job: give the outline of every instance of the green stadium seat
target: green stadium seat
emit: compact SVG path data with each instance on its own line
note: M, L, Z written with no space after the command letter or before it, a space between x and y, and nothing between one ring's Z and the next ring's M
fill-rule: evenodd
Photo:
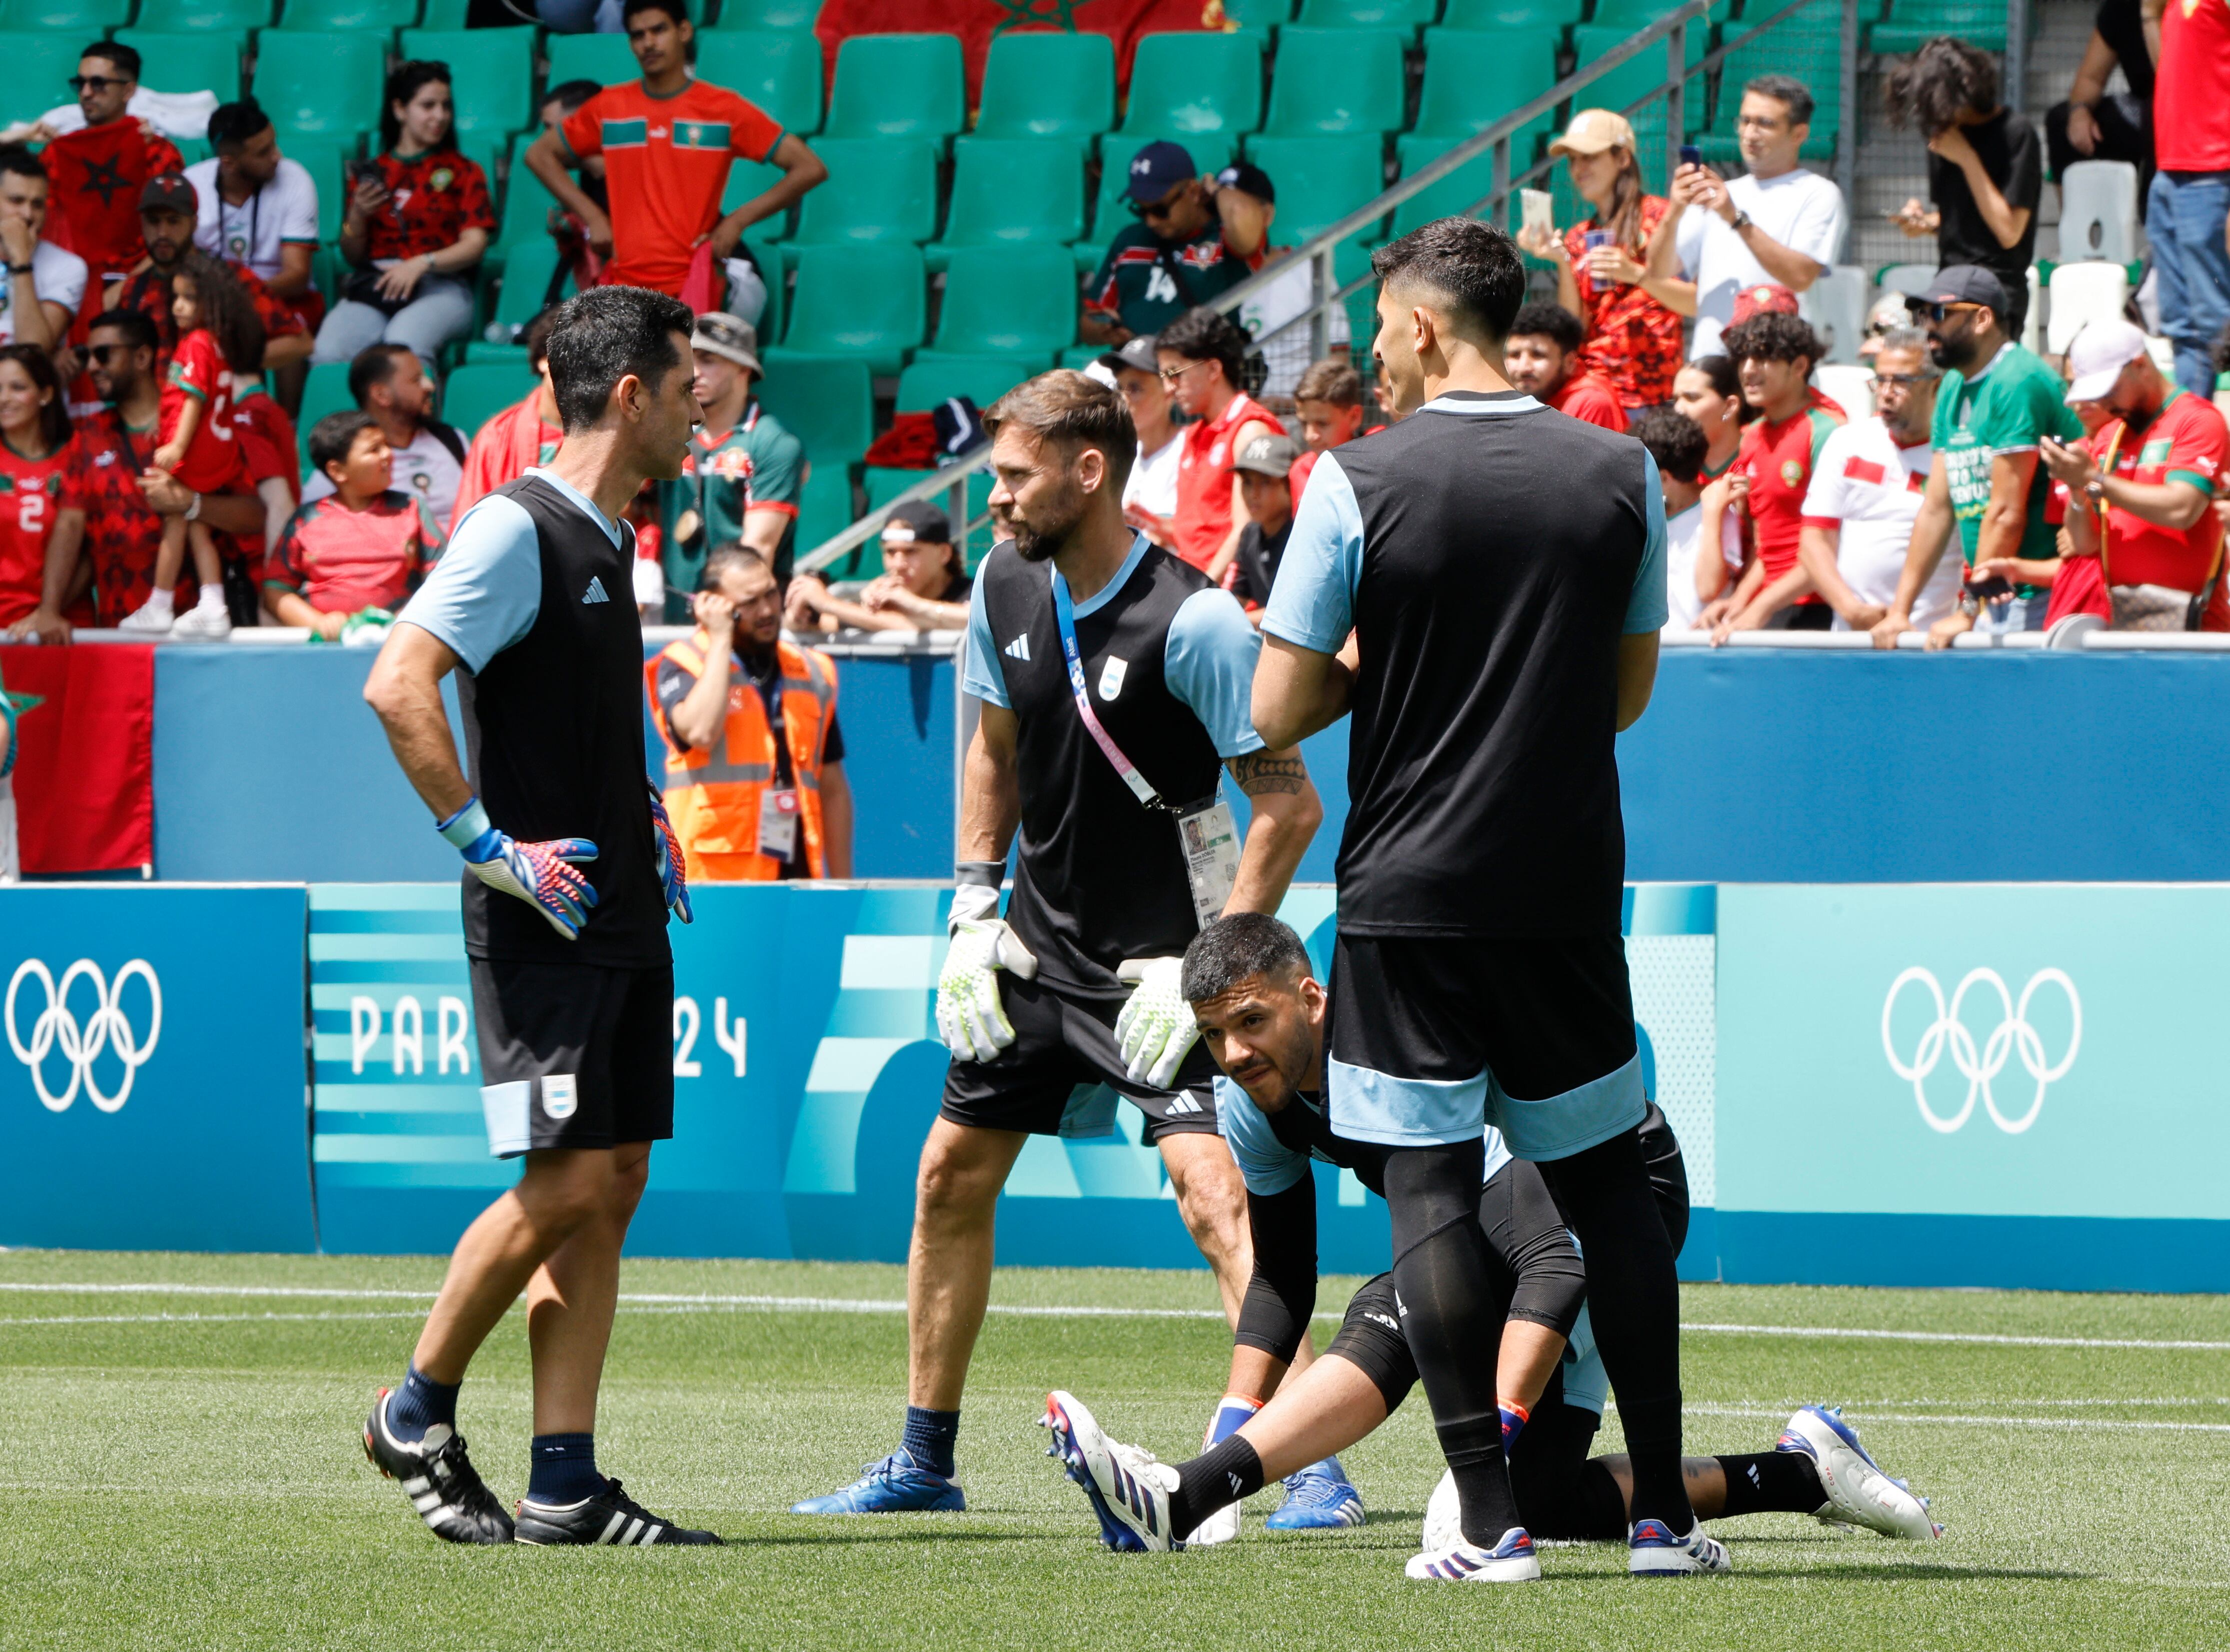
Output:
M307 454L306 434L321 417L355 408L348 389L349 362L313 363L307 371L297 421L298 431L302 434L303 464L306 476L313 471Z
M1303 0L1297 23L1305 27L1404 29L1413 31L1435 22L1440 10L1439 0Z
M869 466L863 474L869 512L880 508L906 490L918 485L931 472L920 470ZM968 518L971 521L985 513L993 478L987 472L978 471L970 475L967 481ZM838 577L871 578L881 571L879 541L871 541L861 548L866 554L859 574L839 574ZM950 492L938 495L938 503L950 512Z
M538 243L529 242L511 249L504 265L500 289L490 319L509 336L510 330L524 326L545 308L544 299L558 263L556 242L546 237ZM570 279L560 297L570 292Z
M1112 37L1100 34L1028 33L1002 35L991 42L986 61L976 136L986 138L1092 138L1114 126L1116 116L1115 60Z
M1456 138L1474 135L1556 86L1559 30L1549 29L1492 32L1454 30L1442 28L1426 30L1424 82L1415 132L1422 137ZM1535 138L1553 127L1551 115L1542 115L1513 137L1514 172L1531 157Z
M1550 29L1559 29L1580 22L1584 0L1448 0L1440 22L1442 28L1468 31Z
M1049 367L1059 350L1075 341L1079 311L1078 290L1072 258L1062 247L1028 246L965 248L954 251L949 260L937 335L932 348L918 358L938 362L954 356L1014 357L1030 373Z
M762 195L784 176L780 167L735 158L732 162L720 206L724 215ZM749 236L756 243L784 243L790 232L791 222L797 209L794 208L771 219L763 220L751 227ZM780 267L780 254L777 250L777 267Z
M1237 26L1237 32L1247 34L1260 41L1266 40L1271 34L1292 20L1296 0L1224 0L1223 10L1226 20Z
M444 31L466 29L474 0L425 0L423 11L418 25L425 29Z
M322 32L392 31L416 25L421 8L419 0L285 0L279 27L287 30Z
M927 249L931 270L942 270L954 249L967 247L1012 247L1034 244L1066 245L1080 238L1084 229L1083 157L1077 146L1063 139L991 138L971 137L955 141L955 169L944 237Z
M1252 137L1247 142L1247 157L1269 176L1278 193L1276 237L1281 243L1299 245L1367 202L1385 189L1379 140L1374 136L1358 135L1343 138Z
M1092 365L1108 352L1109 347L1102 344L1082 344L1071 346L1062 351L1058 361L1059 366L1074 370L1082 370Z
M925 270L919 249L905 242L861 245L809 247L800 250L795 296L780 356L841 356L862 360L876 374L894 376L901 369L906 354L921 345L926 329Z
M0 34L0 60L10 65L8 74L0 78L0 122L32 121L49 110L75 101L68 80L77 71L82 40L76 35L58 33Z
M545 86L557 86L570 80L585 79L606 86L639 79L641 72L624 35L615 34L549 35L545 42L550 67Z
M757 267L767 292L766 303L756 325L762 342L770 342L779 338L787 296L785 268L779 248L762 238L763 225L754 225L743 240Z
M517 363L468 363L453 370L441 389L441 417L470 438L493 415L522 400L536 388L537 376L523 362Z
M1440 218L1460 214L1490 194L1493 185L1492 152L1477 157L1396 207L1390 233L1397 237ZM1409 177L1461 141L1460 138L1419 133L1406 134L1396 141L1402 176ZM1513 173L1524 169L1514 164Z
M558 202L525 163L524 157L534 134L520 134L513 142L498 229L493 247L499 252L512 247L549 238L548 215Z
M896 412L933 410L951 397L966 397L980 409L988 408L997 398L1028 376L1028 370L1012 357L925 356L899 375L895 406Z
M757 392L770 412L799 439L817 472L838 472L863 457L874 435L872 379L867 363L855 358L800 359L769 361ZM844 523L850 521L848 504Z
M153 11L165 30L176 32L232 31L258 29L272 25L275 0L158 0L153 6L143 6L143 11Z
M1982 49L2002 52L2007 46L2008 7L1984 0L1891 0L1888 22L1875 23L1868 32L1868 48L1879 55L1904 55L1917 51L1927 40L1941 35L1953 35Z
M964 129L965 106L960 42L951 35L851 35L841 47L825 132L835 138L922 138L942 140Z
M1681 0L1597 0L1592 22L1595 26L1616 25L1634 33L1676 10ZM1711 10L1714 21L1723 19L1728 9L1724 3L1716 3ZM1757 16L1769 15L1769 10L1762 9Z
M360 132L376 132L379 127L385 73L386 40L377 34L317 35L272 30L259 41L252 90L271 118L281 140L294 134L332 137L349 143Z
M1281 138L1318 138L1366 133L1383 135L1402 127L1404 112L1403 36L1394 30L1291 28L1281 32L1265 132Z
M843 466L811 465L801 493L796 545L801 556L848 528L854 519L854 489L848 469ZM840 579L860 577L848 569L853 557L841 558L829 577ZM874 551L880 570L879 547Z
M1767 74L1792 74L1813 93L1816 104L1809 134L1801 153L1805 159L1831 158L1840 125L1840 8L1833 0L1822 0L1788 21L1730 51L1723 64L1718 99L1709 132L1699 141L1706 160L1714 164L1732 163L1738 157L1736 122L1744 83ZM1730 25L1729 35L1737 35L1742 24Z
M1098 267L1106 245L1118 230L1132 221L1125 194L1130 162L1138 149L1156 138L1153 135L1108 134L1101 140L1102 173L1095 200L1091 241L1079 241L1073 249L1079 270L1088 273ZM1228 164L1236 154L1236 137L1222 133L1195 133L1172 139L1183 145L1202 174L1212 173Z
M138 50L143 58L142 85L151 90L167 93L215 92L222 103L239 97L246 36L209 32L181 33L128 29L117 31L113 38Z
M697 71L706 81L734 90L765 111L787 132L808 135L820 129L822 112L822 51L818 39L809 32L706 32L698 40Z
M925 139L829 138L816 144L815 151L829 167L829 178L803 198L796 235L787 245L796 250L809 246L854 245L883 242L920 244L935 235L938 202L937 151ZM797 254L794 249L784 254L794 262Z
M532 121L533 31L528 27L469 30L403 29L399 48L405 59L447 62L453 74L452 93L459 139L477 135L507 137Z
M1621 112L1664 86L1667 59L1660 48L1645 49L1573 95L1574 108L1602 107ZM1627 26L1588 24L1573 30L1577 64L1586 66L1630 39L1634 31ZM1692 71L1685 82L1685 124L1690 132L1700 131L1705 123L1705 84L1700 73ZM1707 34L1697 22L1691 22L1686 38L1686 61L1692 65L1705 54ZM1653 106L1661 113L1661 101Z
M337 239L346 209L345 162L351 152L332 138L291 138L282 145L282 155L303 166L310 174L317 188L320 239L325 242Z
M1260 40L1250 35L1174 32L1146 35L1138 42L1122 132L1126 135L1168 136L1182 142L1213 134L1227 137L1255 130L1263 118Z
M704 32L755 31L811 33L820 8L822 0L723 0L718 20Z
M78 36L80 42L129 22L136 0L0 0L0 30L6 33L61 32Z

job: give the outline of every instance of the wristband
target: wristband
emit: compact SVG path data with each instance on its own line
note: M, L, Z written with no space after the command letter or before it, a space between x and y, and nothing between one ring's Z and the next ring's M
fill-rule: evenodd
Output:
M444 839L461 851L467 850L493 829L487 811L476 794L467 803L446 820L437 823L436 830Z
M35 267L30 263L20 265L10 264L7 267L10 273L14 275L29 274L32 273Z
M996 890L1003 885L1007 866L1003 860L995 861L962 861L956 864L955 884L962 885L985 885Z

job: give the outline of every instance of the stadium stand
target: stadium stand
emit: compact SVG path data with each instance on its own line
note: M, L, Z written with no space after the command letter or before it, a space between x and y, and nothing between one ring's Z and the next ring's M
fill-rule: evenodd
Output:
M1928 39L1939 35L1953 35L1986 50L2004 51L2007 42L2008 6L1988 0L1891 0L1886 21L1874 23L1867 31L1866 48L1879 55L1903 55L1915 51Z
M331 32L384 31L390 33L416 24L420 10L418 0L285 0L279 23L280 29L293 31Z
M1381 143L1374 135L1358 134L1347 137L1253 136L1247 140L1247 157L1270 177L1278 191L1276 231L1280 241L1296 245L1318 233L1380 192L1384 187Z
M1063 139L969 138L956 140L951 200L944 236L926 250L931 272L942 271L957 248L978 247L1053 246L1063 251L1083 235L1085 204L1083 157L1075 146Z
M345 361L315 363L308 369L297 426L303 431L313 427L319 419L332 413L347 410L355 405L347 388L351 363ZM311 473L306 447L303 457L305 474Z
M820 10L820 0L725 0L716 19L708 28L713 31L742 30L794 32L810 32Z
M1559 29L1581 22L1584 0L1448 0L1440 24L1444 28L1467 31Z
M1087 142L1115 125L1115 62L1112 40L1104 35L1011 34L996 39L989 48L975 135L979 138L1073 139Z
M935 342L915 359L933 362L955 357L1007 357L1015 359L1027 374L1051 367L1058 352L1075 337L1077 313L1076 288L1071 256L1064 247L1047 244L956 249L951 255Z
M784 359L777 356L770 360L756 391L769 410L799 439L815 465L841 469L861 460L873 437L873 413L871 376L864 361L810 358Z
M163 0L156 8L164 28L179 32L251 30L267 28L274 22L274 0Z
M1121 133L1141 141L1164 138L1191 145L1211 136L1227 139L1258 129L1263 115L1261 42L1246 32L1225 35L1170 33L1146 36L1138 42Z
M814 148L830 170L828 181L804 198L796 234L784 243L783 258L793 264L804 247L888 242L923 243L935 236L937 223L937 151L931 143L919 138L828 138L820 139Z
M807 247L800 251L793 305L783 346L761 354L765 361L815 356L843 357L863 360L875 374L895 376L903 366L905 355L922 344L926 330L925 270L920 249L903 242Z
M1808 162L1831 158L1841 125L1840 56L1840 7L1832 0L1821 0L1785 24L1730 50L1722 66L1718 98L1710 127L1698 140L1706 162L1722 167L1738 161L1736 126L1743 84L1764 74L1786 74L1803 81L1814 97L1816 106L1808 138L1799 153ZM1726 26L1731 38L1754 24L1739 22Z
M102 34L129 22L136 0L0 0L0 32L64 32L81 38Z
M34 120L47 111L72 100L68 80L76 71L82 41L76 34L33 33L0 35L0 60L10 64L10 73L0 80L0 119L10 123Z
M924 355L899 376L895 402L896 412L931 410L954 397L966 398L983 410L1028 375L1014 358L1003 357L975 357L957 356L938 358Z
M240 34L125 29L117 30L112 38L139 51L143 60L141 85L150 90L168 93L214 92L222 102L239 97L247 38ZM382 69L374 66L371 97L376 103ZM71 50L71 73L74 72L76 50Z
M818 41L808 34L791 32L741 32L702 34L698 40L697 71L703 79L734 90L767 112L788 132L807 136L820 130L823 99L822 55Z
M550 67L545 85L554 86L583 78L605 86L638 78L640 72L625 37L616 34L547 35L545 44Z
M1552 26L1498 31L1459 30L1443 27L1425 31L1425 67L1417 119L1412 132L1402 138L1453 139L1473 136L1549 89L1556 82L1560 31ZM1531 159L1537 138L1552 130L1553 118L1544 114L1513 135L1512 157ZM1411 168L1405 155L1404 172Z
M1224 0L1223 10L1227 21L1237 26L1235 30L1264 42L1271 41L1292 17L1295 0Z
M1125 135L1110 134L1101 139L1101 176L1094 203L1090 241L1079 241L1073 250L1079 271L1088 273L1097 268L1107 244L1130 216L1123 195L1131 159L1144 144L1157 140L1166 134ZM1200 132L1172 137L1188 151L1202 174L1213 174L1237 157L1237 138L1221 132Z
M1437 21L1440 9L1439 0L1303 0L1298 21L1304 27L1408 29L1413 32Z
M533 74L533 30L528 28L469 30L434 30L404 28L398 36L401 55L407 59L447 62L451 70L455 133L460 147L487 168L480 146L492 145L499 153L507 145L510 135L531 125ZM489 177L493 187L497 172L490 166ZM513 177L527 176L522 164Z
M274 29L260 37L251 89L269 114L282 145L295 135L328 137L347 143L379 129L387 46L377 34L293 34Z
M939 35L852 35L840 48L825 131L829 137L925 138L942 141L965 129L965 102L961 48L957 37Z
M536 376L523 363L474 363L459 366L450 373L443 387L441 405L441 418L465 432L475 432L489 418L519 401L536 387Z
M1402 35L1391 30L1293 28L1281 31L1264 132L1271 136L1292 138L1392 133L1403 124L1405 85Z

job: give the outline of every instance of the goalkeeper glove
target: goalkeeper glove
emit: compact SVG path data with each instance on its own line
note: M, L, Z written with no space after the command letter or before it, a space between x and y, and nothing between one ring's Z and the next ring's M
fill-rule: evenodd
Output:
M684 857L655 780L648 780L650 810L654 826L654 863L666 905L686 925L693 920L687 885Z
M1124 960L1118 970L1118 980L1137 984L1118 1018L1114 1034L1130 1079L1161 1090L1170 1089L1184 1059L1200 1034L1191 1006L1181 992L1182 959L1178 957Z
M575 865L594 861L600 853L595 842L577 837L522 844L493 826L478 796L436 827L442 836L462 853L467 870L490 888L529 903L564 938L575 939L597 901L596 892Z
M1000 863L964 864L949 918L950 944L939 976L936 1011L939 1035L956 1060L988 1063L1014 1042L1015 1034L1001 1002L996 971L1010 969L1027 980L1037 974L1038 961L998 915Z

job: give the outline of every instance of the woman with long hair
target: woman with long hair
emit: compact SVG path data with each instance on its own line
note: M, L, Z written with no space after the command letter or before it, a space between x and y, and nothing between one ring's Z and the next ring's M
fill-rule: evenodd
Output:
M71 484L72 432L64 389L47 350L36 345L11 344L0 349L0 472L8 490L0 496L0 625L10 639L31 633L48 642L68 641L73 607L81 623L91 619L85 601L91 582L91 567L81 555L85 517Z
M355 269L319 331L314 361L350 361L364 349L382 342L407 345L434 371L441 345L469 331L474 305L470 273L481 260L496 225L484 170L459 152L454 143L451 72L444 62L413 59L397 67L387 83L379 155L351 169L352 187L339 239L342 252Z
M1591 209L1591 216L1561 234L1531 226L1517 238L1524 250L1556 266L1560 305L1582 318L1587 330L1576 371L1596 371L1610 382L1629 411L1669 402L1683 356L1682 318L1695 307L1695 285L1681 276L1650 277L1646 267L1650 239L1669 206L1665 198L1644 193L1632 125L1611 110L1592 109L1577 112L1567 131L1550 144L1550 153L1564 157L1574 189Z

